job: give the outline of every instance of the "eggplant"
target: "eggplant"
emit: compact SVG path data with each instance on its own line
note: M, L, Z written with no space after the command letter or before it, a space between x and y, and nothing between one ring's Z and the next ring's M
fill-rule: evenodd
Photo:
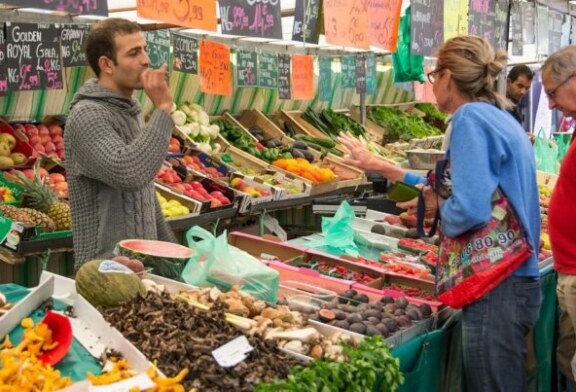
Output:
M299 140L295 140L293 144L293 148L296 148L302 150L307 150L308 148L308 146L306 142Z

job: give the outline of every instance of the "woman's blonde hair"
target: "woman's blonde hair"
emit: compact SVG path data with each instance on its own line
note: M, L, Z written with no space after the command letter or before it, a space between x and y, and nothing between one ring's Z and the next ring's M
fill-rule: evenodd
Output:
M495 91L495 82L499 73L503 70L507 55L504 50L498 49L495 54L490 45L484 39L474 36L458 36L449 40L440 48L437 58L436 69L449 69L453 80L460 93L474 101L482 101L496 104L500 108L508 108L512 106L511 102Z

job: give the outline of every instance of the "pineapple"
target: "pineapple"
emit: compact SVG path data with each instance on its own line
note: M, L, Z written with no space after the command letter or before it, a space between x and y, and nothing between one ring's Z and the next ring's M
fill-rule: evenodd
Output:
M56 230L69 230L71 226L70 206L65 202L60 200L49 186L36 175L32 182L24 176L19 176L22 182L21 184L24 189L23 201L26 206L44 213L53 220Z
M36 225L35 221L32 219L26 211L22 211L21 209L11 205L4 204L0 204L0 214L15 222L20 222L24 224L32 225Z
M34 209L28 208L19 208L20 212L27 213L31 220L33 220L37 226L38 226L45 232L50 232L56 230L56 225L53 219L46 214Z

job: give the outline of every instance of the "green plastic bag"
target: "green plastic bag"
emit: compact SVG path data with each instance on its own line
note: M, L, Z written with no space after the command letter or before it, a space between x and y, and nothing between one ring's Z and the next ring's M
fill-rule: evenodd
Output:
M565 135L567 134L563 134L559 135L555 135L554 141L555 140L558 146L558 156L557 158L558 162L562 162L569 148L571 140L572 135L571 134Z
M195 249L195 254L188 262L182 273L182 278L186 283L200 287L216 287L225 292L229 291L233 285L239 284L241 290L269 303L276 303L277 299L279 283L279 273L246 252L228 244L226 231L218 237L214 237L211 233L200 227L194 226L186 234L188 246ZM195 242L194 237L202 239Z
M558 149L558 144L553 140L542 136L542 130L540 130L534 142L534 146L537 169L544 172L552 174L558 174L559 170Z
M425 82L424 63L424 55L411 55L411 37L410 33L411 7L407 7L405 14L401 19L399 26L397 49L396 53L392 54L394 77L394 82L396 83L414 81Z
M333 218L322 217L322 228L323 238L308 245L314 248L327 248L328 253L335 254L345 253L355 257L358 256L358 248L354 240L355 235L355 231L352 225L352 221L355 217L354 211L347 201L343 201Z

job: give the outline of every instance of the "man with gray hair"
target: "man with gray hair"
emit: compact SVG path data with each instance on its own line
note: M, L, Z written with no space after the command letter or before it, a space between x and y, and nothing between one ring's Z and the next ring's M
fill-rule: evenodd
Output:
M572 143L562 163L558 180L552 195L548 211L548 220L549 232L554 259L554 267L558 274L557 293L560 308L559 335L557 350L557 359L560 370L571 382L574 388L574 377L570 364L576 353L576 242L573 237L576 230L576 181L574 176L576 172L576 144ZM567 117L576 117L576 46L567 46L552 54L545 62L542 68L542 81L544 90L549 100L549 107L560 111Z

